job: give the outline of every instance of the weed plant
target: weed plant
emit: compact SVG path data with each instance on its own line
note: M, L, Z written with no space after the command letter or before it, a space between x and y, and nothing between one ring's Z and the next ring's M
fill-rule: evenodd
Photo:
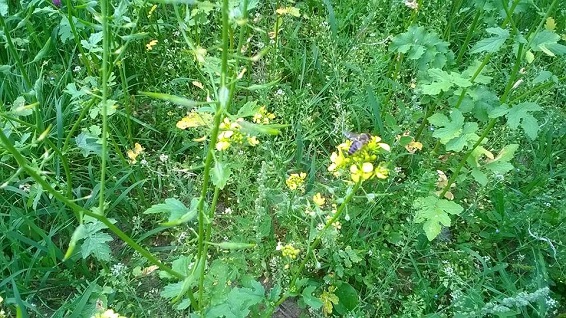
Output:
M566 315L566 209L566 94L565 77L566 3L558 0L352 1L225 1L12 1L0 0L0 317L562 317Z

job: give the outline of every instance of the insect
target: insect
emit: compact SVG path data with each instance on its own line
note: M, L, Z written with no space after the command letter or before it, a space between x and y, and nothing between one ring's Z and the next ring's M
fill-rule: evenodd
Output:
M368 133L355 134L355 133L348 132L344 132L345 136L352 141L351 145L348 151L348 155L352 155L353 154L359 150L370 141L371 137Z

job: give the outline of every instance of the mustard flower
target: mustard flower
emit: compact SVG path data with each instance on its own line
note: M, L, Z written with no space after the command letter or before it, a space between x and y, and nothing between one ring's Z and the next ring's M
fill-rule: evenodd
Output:
M325 201L325 198L319 193L318 193L313 196L313 201L316 205L320 207L320 206L324 205Z
M291 190L301 189L301 191L304 187L304 181L306 177L306 173L303 172L299 174L291 174L286 181L286 183L287 187Z
M276 246L276 250L280 250L282 252L282 256L285 257L289 257L292 259L296 259L300 252L300 249L298 249L294 248L291 244L288 244L284 246L283 247L279 241L277 248Z
M380 163L378 169L374 170L374 163L378 158L379 155L385 151L390 151L389 145L381 142L381 138L373 135L366 143L360 146L359 143L352 148L353 141L348 140L336 147L337 151L333 152L330 158L331 163L327 169L337 177L341 176L344 171L348 171L350 175L350 179L355 182L361 182L375 177L383 179L387 177L388 172L384 165Z
M147 51L153 50L152 49L158 42L158 40L153 40L151 41L147 44L146 43L146 47Z
M92 318L126 318L126 317L114 312L112 309L109 309L101 313L98 313L93 316L90 317Z
M253 116L252 120L254 123L263 124L269 124L272 119L276 118L274 114L267 111L265 106L261 106L263 107L260 107L257 113Z
M144 149L139 143L135 143L134 148L135 149L130 149L126 151L127 156L129 159L130 164L134 164L137 162L136 158L142 153Z

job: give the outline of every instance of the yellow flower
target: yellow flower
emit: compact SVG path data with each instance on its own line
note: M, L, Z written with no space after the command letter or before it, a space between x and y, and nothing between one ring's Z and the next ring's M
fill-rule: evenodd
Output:
M135 164L137 162L136 158L142 153L144 149L139 143L135 143L134 148L135 149L131 149L127 150L127 155L131 164Z
M296 174L291 174L286 181L286 183L287 187L291 190L301 189L302 190L304 186L304 181L306 177L306 173L302 172L304 173Z
M114 312L112 309L109 309L101 313L98 313L93 316L90 317L92 318L126 318L126 317Z
M313 196L313 202L320 207L320 206L324 205L325 201L325 198L319 193L318 193Z
M339 303L339 299L334 293L336 287L332 286L328 288L328 291L323 291L323 292L320 297L321 302L322 300L323 306L323 312L325 316L328 315L332 314L333 308L333 304L335 305Z
M383 165L385 164L380 164L379 166L375 168L374 173L375 176L380 179L387 179L387 178L389 174L389 170Z
M229 148L230 146L230 142L228 141L220 141L216 143L216 149L219 151L223 151Z
M283 8L280 8L276 10L276 13L280 15L291 15L296 17L300 17L300 9L295 7L287 7Z
M178 123L177 121L176 127L180 129L194 128L202 126L206 126L212 123L213 118L212 114L204 113L190 112L187 116L183 117Z
M150 41L147 45L146 43L146 48L148 51L152 50L152 49L158 42L158 40L154 40Z
M257 136L248 136L247 139L248 143L252 146L255 146L259 144L259 140L255 137Z
M253 115L252 121L259 124L269 124L271 119L272 121L275 117L274 113L269 113L264 105L260 107L257 113Z
M300 252L300 249L298 249L294 248L291 244L286 244L288 245L282 246L280 242L276 248L276 250L281 250L283 258L284 257L289 257L292 259L296 259Z
M372 136L366 144L356 151L350 153L349 149L352 145L352 141L348 140L336 147L337 151L333 152L330 158L331 163L327 169L336 176L340 176L342 171L349 171L351 180L357 183L376 177L381 178L387 175L387 169L382 169L378 170L379 174L374 171L374 162L378 159L378 155L385 151L390 151L389 145L385 143L381 143L381 138L377 136Z

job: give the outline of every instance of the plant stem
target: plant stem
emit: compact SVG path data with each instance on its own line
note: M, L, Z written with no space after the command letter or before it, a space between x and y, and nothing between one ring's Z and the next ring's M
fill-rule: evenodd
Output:
M334 215L317 234L315 238L312 242L308 247L305 258L303 260L294 272L289 284L289 289L293 291L296 287L295 284L299 276L304 269L309 259L309 255L316 249L322 240L322 236L326 231L335 221L339 219L341 215L344 211L346 206L360 187L363 181L358 181L354 186L351 191L347 195L342 203L338 208ZM274 305L267 310L263 317L267 318L271 316L274 310L286 300L290 295L287 291Z

